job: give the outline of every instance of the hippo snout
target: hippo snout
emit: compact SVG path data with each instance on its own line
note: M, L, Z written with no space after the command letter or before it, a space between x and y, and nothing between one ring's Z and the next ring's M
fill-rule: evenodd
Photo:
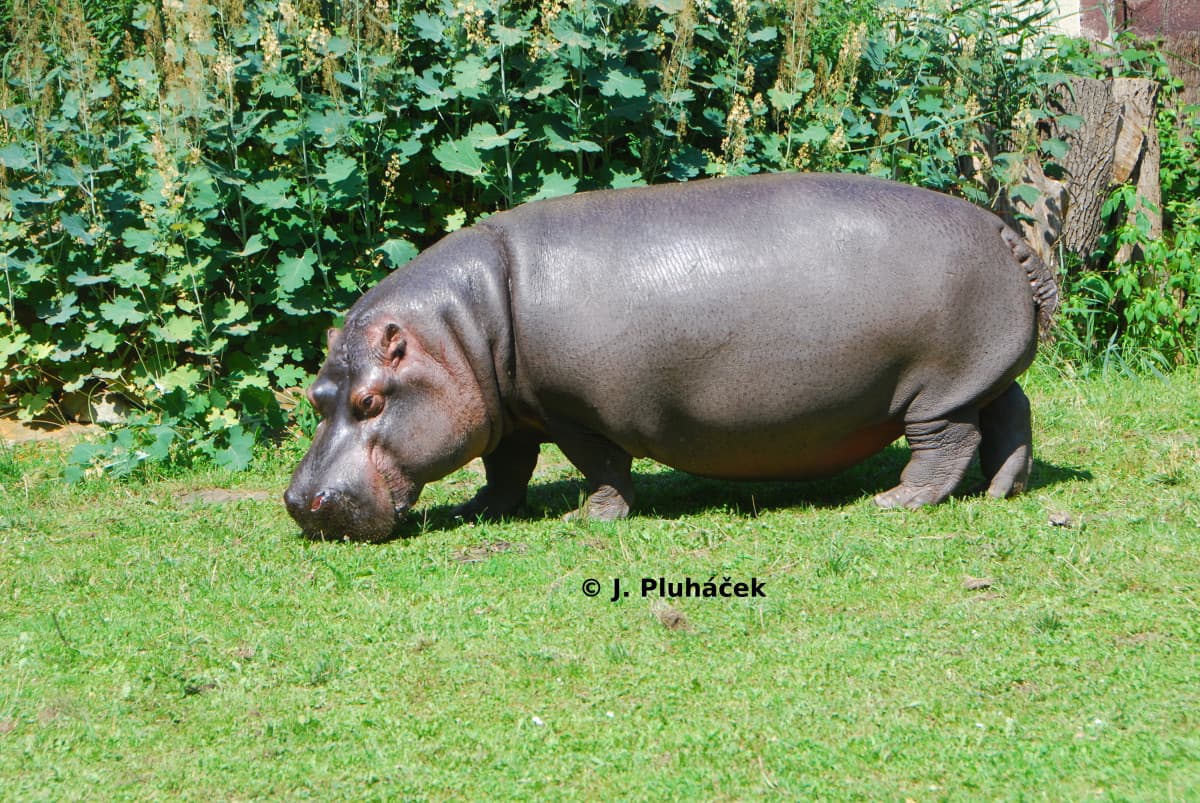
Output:
M352 510L356 507L350 494L335 488L323 488L301 489L294 483L284 492L284 503L290 515L308 536L340 538L338 530L343 528Z
M284 492L284 503L290 515L309 538L332 539L379 540L388 536L396 523L408 509L393 508L383 511L376 510L372 500L358 498L350 489L327 487L304 490L294 483Z
M289 487L285 492L284 497L285 504L291 516L300 524L311 514L318 514L328 505L336 505L342 495L341 491L325 489L320 489L307 494L293 487Z

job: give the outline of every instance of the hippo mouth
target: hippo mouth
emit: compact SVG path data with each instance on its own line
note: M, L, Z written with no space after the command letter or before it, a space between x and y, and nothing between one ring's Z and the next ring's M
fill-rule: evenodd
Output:
M386 489L393 510L393 526L399 525L409 513L423 489L423 484L413 483L405 478L405 472L396 467L379 448L375 447L370 450L370 461L380 476Z

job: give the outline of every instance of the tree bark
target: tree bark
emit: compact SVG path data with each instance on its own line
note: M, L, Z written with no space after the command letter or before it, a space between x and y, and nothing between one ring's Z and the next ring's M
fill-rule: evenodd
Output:
M1112 81L1113 96L1120 108L1120 125L1114 153L1113 168L1113 184L1134 183L1139 200L1136 208L1127 211L1127 223L1133 224L1139 212L1147 216L1150 224L1147 239L1157 239L1162 237L1162 202L1159 169L1160 165L1160 146L1156 125L1156 101L1159 89L1158 82L1147 79L1118 78ZM1143 258L1142 248L1134 245L1122 245L1114 261L1123 264ZM1148 280L1165 282L1167 277L1147 277Z
M1064 140L1070 148L1061 163L1066 173L1069 202L1063 229L1062 244L1067 250L1087 258L1095 251L1104 226L1101 210L1112 186L1114 152L1119 128L1120 112L1108 82L1097 79L1075 77L1061 87L1055 102L1060 112L1081 117L1082 123L1075 129L1057 124L1052 127L1051 136Z

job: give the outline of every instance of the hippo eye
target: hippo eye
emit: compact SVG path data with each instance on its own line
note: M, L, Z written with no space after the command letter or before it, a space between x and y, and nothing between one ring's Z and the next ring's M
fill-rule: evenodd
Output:
M360 416L366 418L375 416L382 411L383 405L383 399L379 394L367 393L359 397L357 407Z

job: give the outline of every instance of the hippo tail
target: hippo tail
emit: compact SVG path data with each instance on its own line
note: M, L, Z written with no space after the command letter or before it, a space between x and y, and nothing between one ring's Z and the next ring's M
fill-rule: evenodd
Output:
M1029 246L1016 231L1006 225L1002 228L1001 236L1025 271L1031 287L1036 308L1039 334L1043 339L1048 336L1054 314L1059 304L1059 296L1058 285L1053 272Z

